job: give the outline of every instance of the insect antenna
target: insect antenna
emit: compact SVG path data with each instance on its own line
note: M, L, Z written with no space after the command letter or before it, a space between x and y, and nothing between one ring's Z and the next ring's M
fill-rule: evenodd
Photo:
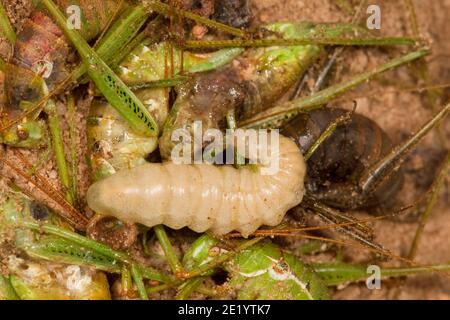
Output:
M168 31L169 35L165 45L166 46L165 50L164 59L165 63L164 74L165 79L173 78L176 72L175 69L175 43L181 48L183 48L184 40L184 21L182 16L176 14L177 10L182 9L182 4L180 0L169 0L169 12L168 10L169 26ZM181 49L180 56L180 75L183 71L183 59L184 53ZM169 87L164 89L166 100L170 98L171 89Z
M359 182L359 185L363 193L369 194L381 183L392 174L396 172L396 168L398 168L405 158L408 153L418 144L420 140L444 118L447 116L450 111L450 103L449 103L429 121L407 140L396 147L388 154L364 172Z
M114 21L119 15L122 9L124 8L125 0L119 0L119 4L118 4L116 9L112 15L107 22L96 41L95 40L94 49L100 43L111 26Z
M65 210L56 210L60 215L67 220L78 229L84 230L86 225L89 220L71 205L67 201L62 194L51 185L46 179L37 173L31 176L11 162L4 157L0 160L16 172L20 176L26 181L33 184L35 186L42 192L46 195L62 208ZM30 165L21 152L17 152L13 149L13 154L24 164L30 168Z
M381 93L386 94L403 93L418 92L420 93L427 90L442 89L450 88L450 83L437 83L435 84L416 86L400 87L390 90L383 89L369 90L365 93L360 94L360 93L343 97L337 98L333 101L337 104L340 102L344 102L351 101L364 98L375 97L380 96Z
M184 54L183 49L185 41L184 29L185 21L183 16L177 15L175 13L177 9L182 9L182 2L179 0L169 0L171 11L169 16L170 20L169 33L169 42L170 48L169 52L170 56L171 67L169 75L173 77L175 73L174 54L175 54L174 45L177 45L181 50L180 56L181 60L179 73L182 74L183 70L183 58Z
M380 250L373 248L369 248L354 242L350 242L346 241L327 238L318 236L297 234L291 235L287 234L285 235L280 233L279 235L283 236L321 241L334 244L341 245L358 249L368 250L375 253L397 260L404 262L413 267L419 267L420 265L416 263L412 260L398 255L393 254L389 251L385 250ZM436 268L430 267L430 271L434 271L449 279L450 275L447 271L442 272L442 271Z
M405 206L391 213L382 215L375 217L370 217L356 220L356 218L346 222L333 223L329 223L325 225L294 228L287 228L281 225L272 229L262 229L258 230L251 235L251 237L263 237L286 236L286 237L293 236L303 236L301 232L330 230L350 226L357 224L363 224L378 221L404 213L409 209L416 206L420 202L427 198L423 195L420 199L412 204ZM365 248L369 250L373 249L374 250L390 252L384 248L380 244L379 247L371 246L367 247L364 243L357 244L362 248ZM237 238L241 237L241 234L237 232L226 234L224 238ZM379 253L385 255L381 252L377 252ZM328 237L323 239L329 239Z

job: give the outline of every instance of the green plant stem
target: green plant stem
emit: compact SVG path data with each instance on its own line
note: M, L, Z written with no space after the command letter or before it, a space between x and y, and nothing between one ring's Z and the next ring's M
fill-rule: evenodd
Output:
M142 238L142 242L143 250L145 255L150 256L152 253L148 245L148 241L149 241L148 237L149 231L147 228L143 233Z
M173 76L173 77L149 82L130 85L129 88L132 90L136 90L152 88L166 88L176 86L180 84L186 80L187 78L186 76L178 75Z
M71 179L70 188L74 202L74 204L78 204L78 163L77 154L76 131L76 124L75 101L73 95L69 93L67 96L67 106L69 122L68 124L69 126L70 149L71 161Z
M199 286L199 287L195 289L195 291L206 296L210 297L214 297L218 295L218 292L216 290L208 288L204 286Z
M8 17L5 9L3 5L2 1L0 1L0 28L3 32L8 41L13 45L15 44L16 39L16 35Z
M39 157L38 161L33 166L27 173L30 176L34 175L41 166L48 161L53 151L53 148L51 139L47 139L47 146L45 150Z
M196 277L188 280L181 285L177 294L176 297L177 300L187 300L194 291L196 291L199 286L204 282L205 278L206 277Z
M310 265L314 270L325 282L327 286L335 286L352 282L365 281L370 274L367 273L367 266L355 265L340 263L317 263ZM450 271L450 265L445 265L422 266L418 267L396 268L381 268L381 277L401 277L405 276L425 273L440 272L444 271L445 272Z
M126 254L112 249L108 246L87 238L74 232L55 226L49 224L45 224L41 225L33 222L25 221L21 221L18 225L34 230L39 231L43 231L49 234L61 237L61 238L72 241L78 244L89 248L110 258L121 261L126 263L130 263L131 261L130 257Z
M358 46L385 46L408 45L413 45L417 43L419 39L404 37L369 38L371 37L359 38L330 38L306 37L305 38L289 39L250 39L214 40L198 40L186 41L183 46L184 48L189 49L212 48L246 47L261 47L284 46L315 45L321 45Z
M197 269L187 272L185 276L187 279L196 277L201 275L219 266L236 255L240 252L254 245L265 238L261 237L258 237L250 240L247 240L237 247L236 250L227 252L216 257L211 261L200 266Z
M262 128L279 126L301 112L307 112L318 108L332 100L340 96L361 84L368 81L382 73L425 56L430 52L425 49L421 49L407 54L401 57L393 59L386 63L381 65L374 69L356 76L346 82L334 85L303 98L299 98L282 104L269 109L252 118L240 122L238 127L245 128Z
M147 288L146 287L147 294L157 293L162 291L165 290L170 289L176 286L176 284L163 284L161 285L154 286Z
M118 67L120 63L124 60L126 56L132 52L139 44L143 43L146 38L148 38L149 42L156 42L157 38L148 34L151 33L147 30L158 30L161 26L163 22L162 16L158 15L156 18L149 22L145 29L139 33L133 38L130 37L131 41L128 42L123 48L123 49L116 53L114 57L111 59L110 64L111 68L114 69Z
M432 81L430 80L428 64L424 58L418 60L416 66L415 70L416 72L415 76L420 80L427 86L431 85ZM404 0L405 5L409 11L410 21L413 37L420 37L420 31L417 19L416 9L413 0ZM432 112L437 112L438 108L439 99L442 95L442 91L436 88L426 90L428 103L431 108ZM440 143L443 148L447 148L447 141L441 127L436 125L435 129Z
M146 11L142 12L142 8L137 7L133 7L135 11L128 11L122 15L105 36L100 44L96 48L97 52L100 51L100 57L109 61L109 59L113 59L117 56L119 52L123 52L122 48L126 43L121 43L116 39L128 41L127 37L132 38L137 31L129 27L130 22L134 26L136 26L136 20L130 20L129 17L134 17L134 19L141 19L142 14L147 15ZM68 78L49 94L38 101L25 112L24 112L18 117L4 126L0 127L0 133L8 129L13 125L18 123L22 119L30 115L44 106L48 99L57 94L71 82L76 84L81 77L87 72L87 67L82 63L72 71ZM3 70L4 61L0 59L0 69ZM123 35L125 34L129 34L125 37Z
M110 258L125 263L130 264L134 262L126 253L112 249L108 246L87 238L71 231L51 225L47 224L40 225L36 223L28 221L20 221L17 226L43 232L63 238L93 250ZM144 278L169 283L173 282L172 278L151 268L139 266L140 271Z
M374 164L369 169L364 172L359 181L359 186L362 192L369 194L391 173L393 169L397 167L401 164L405 157L419 142L425 135L429 132L443 119L450 113L450 103L443 107L434 117L424 125L414 134L411 137L401 144L392 149L389 153Z
M131 274L138 290L141 300L149 300L146 290L143 280L143 278L140 269L137 265L133 263L131 266Z
M129 292L132 288L132 278L130 270L128 266L127 265L123 265L122 267L121 276L122 290L126 291L124 292Z
M65 190L65 198L72 206L74 203L74 195L72 194L72 190L70 180L67 164L65 156L64 144L62 136L62 132L60 124L59 117L57 113L55 102L51 98L46 105L45 110L48 115L50 132L53 140L53 144L58 172L60 179L62 185Z
M19 297L11 284L10 280L6 277L1 274L3 273L0 273L0 300L20 300L20 297Z
M420 34L419 26L418 25L416 12L414 2L413 4L413 0L404 0L406 6L409 12L410 18L411 27L414 35L417 36Z
M149 16L149 14L141 4L127 8L120 17L117 22L113 24L106 34L104 38L95 46L97 54L102 57L105 62L109 62L114 59L116 55L121 53L122 49L136 36L141 28L147 20Z
M154 229L156 236L165 254L168 263L173 273L176 275L183 273L183 268L176 255L172 245L163 225L156 225Z
M94 48L97 53L107 64L111 64L119 56L127 53L124 53L124 48L136 35L138 31L146 21L149 15L141 5L131 7L127 8L124 12L108 31L102 39ZM71 81L76 82L88 71L88 67L83 62L71 73Z
M159 130L158 126L153 117L143 104L129 88L125 84L108 66L95 51L91 48L83 37L75 30L69 29L66 23L66 18L52 0L40 0L44 4L47 10L61 29L77 50L81 58L88 69L87 73L107 100L127 122L132 128L146 136L157 136Z
M140 266L139 265L140 271L144 279L153 280L159 281L168 284L175 284L177 280L177 279L159 271L154 269L150 267L146 267Z
M442 167L437 176L437 178L434 182L431 189L431 195L427 203L426 207L421 216L409 253L408 258L413 261L417 253L418 248L424 228L429 218L438 198L440 192L446 180L450 166L450 151L448 151L445 159L443 163Z

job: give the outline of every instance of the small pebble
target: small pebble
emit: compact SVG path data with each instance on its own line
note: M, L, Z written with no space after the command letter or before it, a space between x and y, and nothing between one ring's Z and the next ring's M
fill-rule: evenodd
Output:
M208 31L208 30L205 26L199 25L195 25L192 29L192 35L197 39L202 39Z
M57 177L57 172L55 170L51 170L53 171L50 171L49 176L50 179L56 179Z

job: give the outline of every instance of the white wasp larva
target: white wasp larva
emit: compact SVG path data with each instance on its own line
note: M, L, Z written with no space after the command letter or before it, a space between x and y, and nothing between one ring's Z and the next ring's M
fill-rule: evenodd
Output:
M159 163L149 163L130 169L121 171L92 185L87 192L87 201L90 208L99 213L116 217L122 221L140 223L149 227L162 224L174 229L188 227L197 232L204 232L210 230L217 235L222 235L235 230L240 232L243 236L247 236L263 225L274 226L279 224L288 210L301 202L304 191L305 162L301 153L294 141L279 135L279 147L276 155L279 160L279 169L272 175L261 174L262 165L259 169L247 166L237 169L232 166L216 166L208 164L175 164L171 162Z

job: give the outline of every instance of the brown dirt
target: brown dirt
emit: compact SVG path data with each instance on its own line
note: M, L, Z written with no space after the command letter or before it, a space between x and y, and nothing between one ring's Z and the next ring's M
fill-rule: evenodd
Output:
M424 92L410 92L399 89L424 84L416 79L413 66L403 67L379 77L378 79L355 90L344 100L332 104L351 108L354 98L358 104L357 111L375 120L398 144L432 115ZM450 283L447 276L433 274L425 276L417 276L394 280L383 280L381 290L368 290L364 284L352 284L335 290L334 299L450 299ZM436 84L449 82L450 76L450 38L447 29L450 0L439 0L433 1L415 0L419 25L422 34L430 41L432 55L426 58L430 71L430 82ZM351 21L350 14L334 4L338 1L324 0L307 1L303 0L254 0L253 4L257 22L307 20L322 22ZM447 178L446 186L442 192L425 229L416 260L420 264L443 264L450 262L450 201ZM407 170L405 186L399 197L399 203L407 204L424 195L432 181L441 156L441 150L436 133L432 132L424 140L405 164ZM346 50L342 55L330 82L337 83L349 78L353 75L370 69L388 59L406 52L407 48L390 49L370 48L352 48ZM418 223L412 219L408 219L414 221L402 222L389 220L375 223L376 239L396 254L403 255L407 254ZM382 12L382 24L381 35L399 36L411 33L409 16L403 1L386 1L377 0L370 3L380 5ZM77 116L77 144L81 146L78 153L79 165L80 194L83 195L89 183L87 166L85 160L86 149L85 124L85 117L88 105L85 98L81 96ZM7 9L16 28L20 28L22 21L29 11L29 0L6 0ZM57 185L58 183L54 161L50 158L39 172ZM371 256L364 252L345 249L345 259L350 262L371 260ZM447 119L442 126L446 143L450 140L450 123ZM450 97L450 89L443 90L438 108ZM34 162L43 150L25 153ZM409 211L412 217L423 209L422 204ZM66 117L65 107L60 103L60 114ZM399 262L388 261L382 265L399 265ZM66 121L64 121L65 137L68 142ZM367 95L374 90L378 90L375 95ZM351 1L355 6L358 1Z
M395 144L400 142L432 116L426 95L423 93L402 91L398 88L424 85L414 77L414 70L411 66L397 69L382 76L368 85L364 85L347 95L348 101L331 103L331 106L352 106L351 102L355 97L358 105L357 111L375 120L392 138ZM408 279L383 281L380 290L368 290L364 284L353 284L335 291L334 299L450 299L450 285L447 276L430 275L410 277ZM450 9L450 1L420 1L415 1L420 31L431 43L432 55L426 58L429 68L430 83L447 83L450 78L450 36L446 33L447 15ZM262 22L278 21L307 20L321 22L350 21L351 17L337 6L335 1L321 0L309 1L287 0L282 2L274 0L254 1L258 20ZM445 189L441 194L423 234L416 260L419 264L441 264L448 263L450 256L450 238L448 234L450 227L450 200L447 181ZM405 164L407 170L405 186L399 197L399 201L405 204L413 202L425 193L434 177L437 164L443 158L436 133L432 132L424 140ZM338 83L354 75L371 69L391 57L399 55L407 49L352 48L343 53L330 83ZM417 226L417 222L380 221L375 224L376 239L396 254L403 255L407 254ZM411 34L409 15L403 1L370 1L381 6L382 22L380 33L387 36L399 36ZM367 256L353 250L346 249L344 254L349 261L367 260ZM450 140L450 123L447 118L442 127L447 145ZM439 108L448 100L450 91L447 87L443 92ZM423 209L423 204L413 209L410 215L414 216ZM363 93L373 91L378 92L374 97ZM397 263L388 262L382 265L392 265Z

